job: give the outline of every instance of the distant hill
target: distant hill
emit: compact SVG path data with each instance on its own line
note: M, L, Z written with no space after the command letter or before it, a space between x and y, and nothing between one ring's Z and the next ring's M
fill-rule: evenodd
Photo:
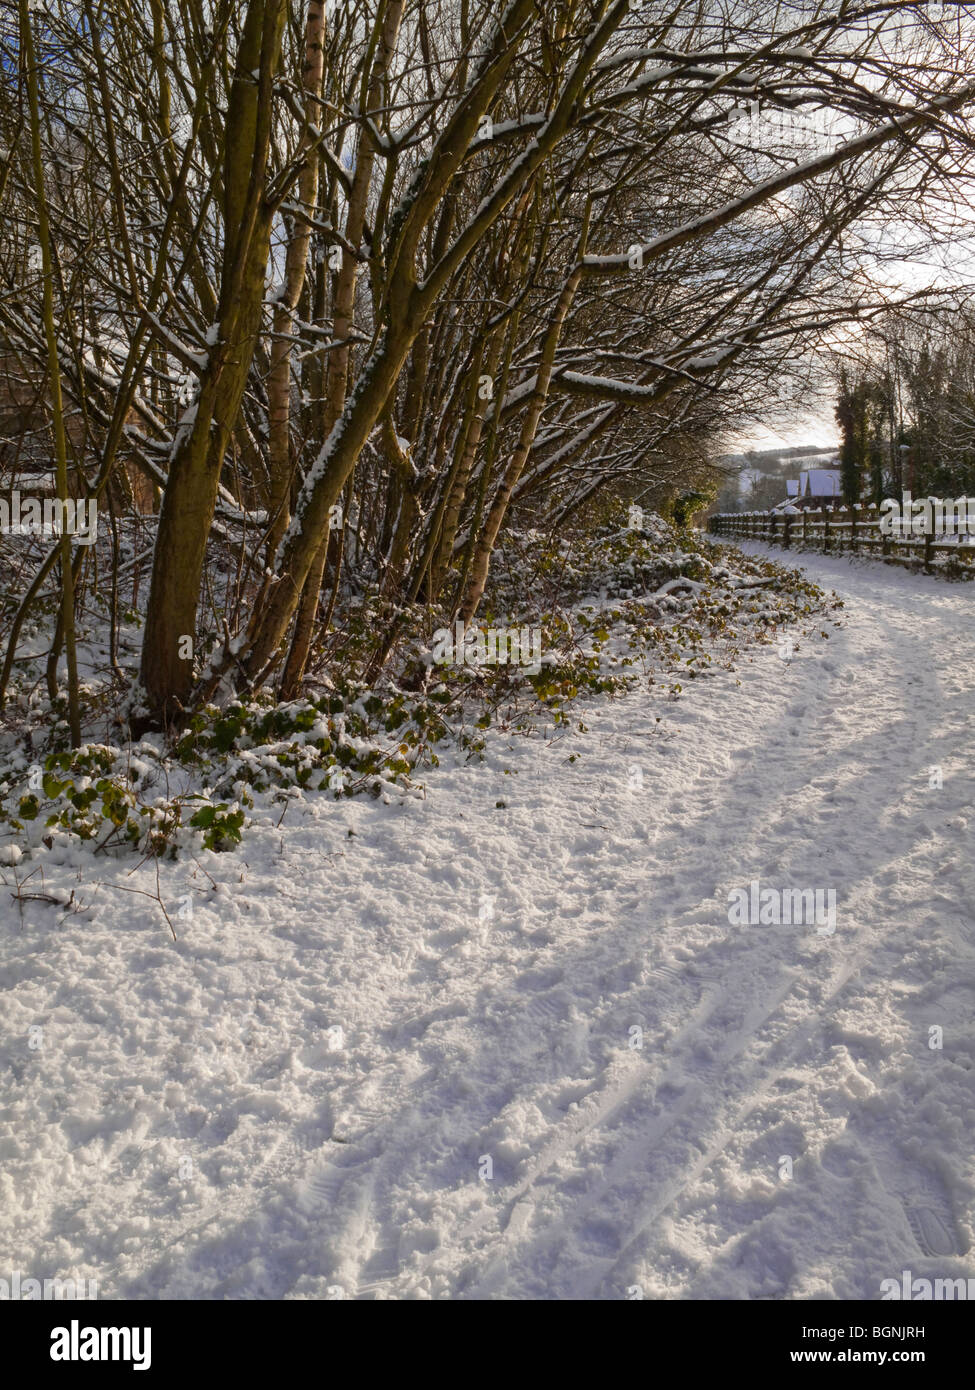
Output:
M794 473L796 462L821 458L830 460L836 456L836 449L824 449L820 446L810 445L779 449L751 450L719 456L717 460L718 465L727 468L745 468L756 473L776 475L782 473Z

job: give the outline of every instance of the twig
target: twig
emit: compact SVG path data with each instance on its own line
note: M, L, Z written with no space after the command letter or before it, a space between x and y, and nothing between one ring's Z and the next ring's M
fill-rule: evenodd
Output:
M145 896L158 903L161 910L171 931L174 941L178 940L174 927L159 892L158 860L156 866L157 892L153 894L145 890L118 884L110 884L104 881L96 881L103 886Z

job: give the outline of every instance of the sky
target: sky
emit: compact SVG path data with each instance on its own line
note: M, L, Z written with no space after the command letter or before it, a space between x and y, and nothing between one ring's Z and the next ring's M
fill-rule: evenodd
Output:
M930 207L931 224L925 226L906 220L868 221L857 227L853 242L864 257L864 267L874 285L887 287L895 299L925 289L938 288L975 296L975 224L969 215L975 208L975 186L969 178L953 181L939 216L937 207ZM811 385L805 410L791 410L776 401L770 404L768 417L760 421L750 420L728 439L730 452L809 446L836 449L840 443L830 392L821 385L818 391ZM858 132L848 117L825 110L793 113L771 112L751 108L748 120L754 123L753 138L794 142L797 154L830 146ZM810 348L810 362L826 362L831 346L839 346L845 334L840 329L832 340L828 335L818 350ZM931 225L942 226L942 235L931 238Z
M732 452L741 452L752 449L757 450L800 447L805 445L816 446L827 450L839 447L839 434L835 423L827 414L797 413L761 424L754 424L747 431L733 436L728 450Z

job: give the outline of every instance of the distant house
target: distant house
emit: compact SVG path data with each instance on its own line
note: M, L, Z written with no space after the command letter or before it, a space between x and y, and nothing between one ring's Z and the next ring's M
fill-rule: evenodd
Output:
M798 507L815 508L825 505L834 504L840 500L842 493L840 468L814 468L802 470L798 480L787 480L787 499Z

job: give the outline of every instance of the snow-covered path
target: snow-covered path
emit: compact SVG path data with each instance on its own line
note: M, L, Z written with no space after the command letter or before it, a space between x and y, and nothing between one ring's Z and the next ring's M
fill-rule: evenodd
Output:
M32 1275L95 1277L102 1297L878 1298L885 1277L972 1277L975 1084L975 869L971 860L975 667L970 659L975 590L824 557L804 557L810 576L846 599L841 628L803 638L791 662L773 647L754 650L736 671L689 684L679 704L641 693L583 710L590 731L547 741L490 739L486 764L431 773L427 799L394 806L321 800L204 866L176 865L161 890L172 908L192 889L195 909L174 946L156 906L116 886L156 889L150 870L107 864L98 890L63 874L94 911L58 924L49 905L27 904L22 923L3 892L0 1260ZM838 927L731 925L727 895L757 879L763 887L836 890Z

